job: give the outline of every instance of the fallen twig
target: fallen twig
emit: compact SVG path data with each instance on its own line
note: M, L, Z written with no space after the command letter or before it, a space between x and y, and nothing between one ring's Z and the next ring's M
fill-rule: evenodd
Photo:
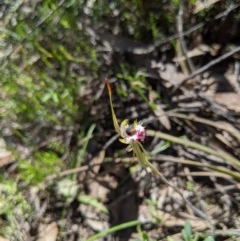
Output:
M191 74L185 78L178 84L175 86L171 94L173 94L188 80L193 78L198 75L203 73L215 65L230 57L239 52L240 52L240 46L236 48L211 61L210 62L199 69L195 71Z

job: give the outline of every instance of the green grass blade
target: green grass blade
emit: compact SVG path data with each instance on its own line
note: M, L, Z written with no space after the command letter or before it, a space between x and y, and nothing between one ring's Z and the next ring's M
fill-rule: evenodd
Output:
M92 236L91 236L84 240L85 241L93 241L103 237L109 234L114 233L121 230L136 226L141 223L140 222L139 220L134 220L132 221L131 221L117 225L108 229L102 231Z
M147 133L148 136L152 136L156 137L176 143L181 145L190 147L204 152L221 158L226 161L239 171L240 169L240 160L237 159L231 155L225 152L221 151L217 151L211 148L200 144L195 142L189 141L189 140L178 137L177 137L160 132L157 132L152 130L148 130Z

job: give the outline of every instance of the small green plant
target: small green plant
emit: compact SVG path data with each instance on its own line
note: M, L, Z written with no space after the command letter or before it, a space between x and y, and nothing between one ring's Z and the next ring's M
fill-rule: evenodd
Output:
M152 219L152 221L155 225L156 224L160 223L162 219L158 212L157 211L157 200L147 199L146 198L146 202L150 211Z
M182 230L182 236L184 241L198 241L202 235L201 235L197 233L193 233L192 227L190 221L186 220L188 221L185 221L184 228ZM208 236L204 238L203 241L214 241L214 238L212 236Z
M177 144L190 147L195 149L221 158L237 170L239 170L240 168L240 163L238 159L226 152L221 151L217 151L210 147L191 141L186 138L178 137L164 133L163 133L159 131L148 130L147 133L148 136L152 136L160 138L171 142ZM218 166L209 164L203 164L202 162L198 161L188 160L176 158L176 162L181 163L179 162L183 163L198 166L204 166L219 173L226 174L239 181L240 177L240 176L238 171L234 171L222 166Z
M205 236L201 234L193 232L192 227L190 221L186 220L183 228L181 233L182 235L182 240L185 241L201 241L199 240L206 241L214 241L215 239L211 236ZM172 237L170 236L166 238L168 239L166 240L170 241L174 241L176 240Z
M28 203L23 195L18 189L17 184L14 180L9 180L11 179L6 180L3 176L0 176L0 235L11 238L16 235L16 232L19 231L20 227L20 223L18 221L19 219L23 223L25 219L29 216L31 209L30 205Z
M34 153L30 160L21 160L19 164L19 173L20 177L22 180L35 185L39 183L44 180L45 177L51 174L55 173L59 171L61 166L61 162L59 158L55 153L51 152L43 152L39 151L35 153Z
M147 232L143 230L142 229L140 223L138 226L137 224L137 228L138 234L139 234L141 238L140 239L136 239L133 241L156 241L154 240L149 238L149 236Z
M140 221L138 220L135 220L131 221L117 225L108 229L102 231L96 234L91 236L84 240L85 241L93 241L98 240L103 237L108 236L106 235L111 234L121 230L125 230L123 229L134 227L140 224Z
M134 73L131 73L126 66L122 64L121 67L121 72L123 73L119 73L117 76L118 78L126 80L132 90L137 93L137 95L141 97L148 106L153 110L157 109L156 108L156 104L152 101L148 101L150 100L147 98L146 92L148 89L148 87L145 80L144 71L138 71ZM125 93L128 94L128 92Z

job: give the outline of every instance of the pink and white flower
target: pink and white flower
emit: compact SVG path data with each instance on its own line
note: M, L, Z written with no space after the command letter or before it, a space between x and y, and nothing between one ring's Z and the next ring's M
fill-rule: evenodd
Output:
M144 142L146 137L146 131L141 122L134 121L134 123L131 127L128 123L128 121L126 118L125 120L121 122L120 129L120 134L122 138L120 140L121 142L126 144L130 144L133 142Z
M144 127L143 128L142 123L139 123L135 122L129 136L125 139L128 144L133 141L137 141L144 142L146 137L146 131Z

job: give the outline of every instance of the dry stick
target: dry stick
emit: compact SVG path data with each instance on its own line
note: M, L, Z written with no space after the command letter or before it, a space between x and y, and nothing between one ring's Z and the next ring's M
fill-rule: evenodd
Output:
M153 165L149 162L148 165L154 174L160 178L163 182L169 186L175 191L179 194L184 201L192 210L192 211L200 217L208 221L212 228L213 228L213 224L211 219L205 214L200 210L193 205L175 186L170 183L169 182Z
M239 159L236 158L230 154L223 151L216 151L213 149L207 146L202 145L198 143L190 141L190 140L179 138L159 131L149 130L147 131L147 135L157 137L163 139L168 140L175 143L202 151L211 155L213 155L227 161L231 163L231 165L235 167L236 170L240 170L240 164Z
M153 47L150 47L148 52L145 53L149 53L152 52L155 48L168 43L171 41L176 39L180 37L179 34L179 33L175 34L174 34L161 41L155 43ZM227 9L217 15L213 18L213 20L217 20L225 16L225 17L231 13L231 12L240 7L240 4L234 4L236 5L232 5ZM184 37L185 36L188 35L205 26L207 24L202 22L190 28L182 33Z
M89 165L85 165L80 167L79 167L62 171L58 173L50 175L44 180L46 181L50 181L56 178L62 177L73 174L81 172L86 171L89 169ZM106 150L119 136L119 134L117 134L115 135L107 141L101 150L98 154L98 156L101 152L102 151ZM97 166L102 164L102 161L100 161L92 164L91 167Z
M183 14L184 0L182 0L180 4L180 6L177 18L177 27L179 36L180 46L180 50L184 56L186 60L188 65L186 68L187 68L187 70L190 68L191 73L196 70L195 69L194 65L192 61L188 56L188 51L185 39L184 40L183 27ZM185 61L185 60L183 60L183 65Z
M153 44L148 45L143 47L134 47L131 51L135 54L148 54L153 52L157 48L174 40L179 38L180 37L179 33L177 33L165 38L166 39L157 42ZM228 15L229 14L234 10L240 7L240 4L234 4L236 5L231 5L229 8L215 16L212 20L216 20ZM184 36L188 35L205 26L207 24L205 23L200 23L196 25L183 32L182 31L182 36ZM95 29L94 31L96 31Z
M180 139L166 134L165 133L157 132L150 130L146 133L150 136L154 136L169 140L171 140L174 142L185 145L189 146L193 146L193 145L199 149L213 155L222 157L223 158L228 160L229 159L230 159L232 163L234 161L235 164L235 161L238 162L238 160L224 153L219 153L209 148L193 142L186 140L178 140ZM208 221L211 226L212 229L213 227L213 223L211 219L200 210L192 205L192 203L186 198L183 195L178 189L168 182L166 178L150 163L149 167L150 167L155 174L157 174L158 177L168 185L174 189L183 199L195 213L196 213L201 217Z
M186 115L182 113L172 112L168 112L168 116L170 117L174 117L178 118L185 119L193 121L207 125L227 132L237 139L240 143L240 131L230 124L230 123L222 121L213 121L203 118L197 116L193 114L187 115Z
M155 160L160 161L158 160L171 162L178 163L204 168L207 168L218 173L220 173L225 176L223 177L233 178L237 180L240 180L240 173L236 171L232 171L227 169L227 168L211 164L205 163L203 163L197 160L193 160L176 157L164 155L158 155L158 156L151 158L151 160Z
M181 81L180 83L175 86L171 94L175 93L186 81L200 74L201 74L209 69L215 65L226 59L239 52L240 52L240 46L236 48L211 61L210 62L199 69L195 71L187 77L182 80Z

